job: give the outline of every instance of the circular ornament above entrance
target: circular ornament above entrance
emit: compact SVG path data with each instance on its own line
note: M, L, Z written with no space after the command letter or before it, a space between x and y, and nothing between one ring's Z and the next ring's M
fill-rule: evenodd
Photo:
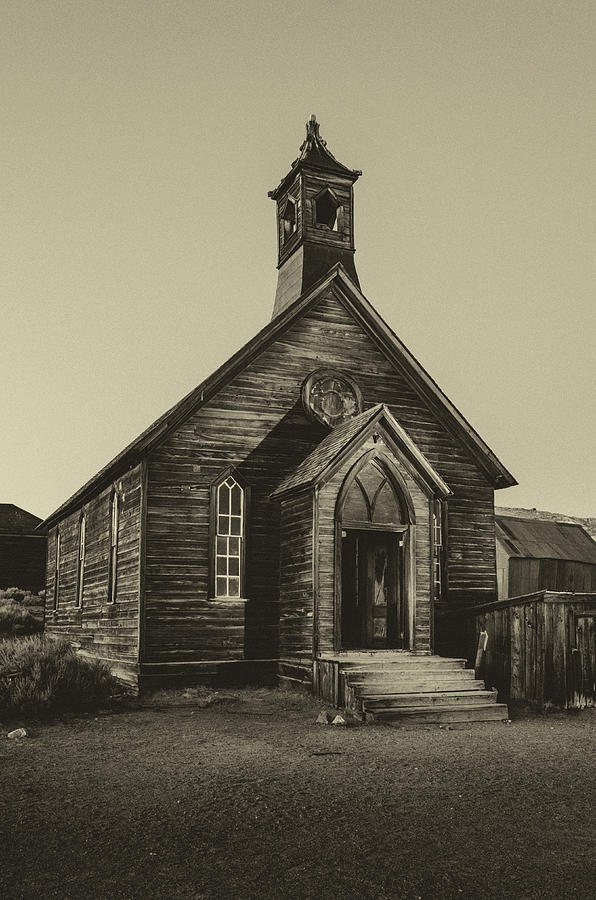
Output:
M311 417L333 428L342 422L356 415L362 411L362 397L358 386L353 379L334 369L318 369L310 374L303 384L302 393L302 400L306 413Z

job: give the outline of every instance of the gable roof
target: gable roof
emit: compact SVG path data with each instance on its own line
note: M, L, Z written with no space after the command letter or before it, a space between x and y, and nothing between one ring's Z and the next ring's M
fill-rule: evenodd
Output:
M522 518L496 515L496 537L504 544L509 556L520 558L545 559L557 559L596 564L596 543L581 525L533 518Z
M0 533L7 534L32 534L42 521L40 518L13 504L7 503L0 503Z
M426 482L431 484L443 498L452 492L383 403L379 404L338 425L292 473L286 477L270 496L277 499L299 489L311 486L326 479L335 469L336 465L348 455L378 427L383 426L424 478Z
M424 397L446 428L456 435L467 448L494 487L499 488L518 484L513 477L387 324L353 282L341 264L335 264L329 272L286 309L277 316L210 376L161 416L46 519L44 524L51 525L79 506L141 460L184 420L207 402L238 373L271 344L318 300L327 291L333 288L334 294L365 330L383 353Z

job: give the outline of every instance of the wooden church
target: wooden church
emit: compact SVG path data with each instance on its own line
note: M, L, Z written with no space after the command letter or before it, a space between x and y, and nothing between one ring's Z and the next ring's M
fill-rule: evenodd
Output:
M496 599L494 491L517 482L362 294L354 262L354 185L361 173L339 163L329 151L313 115L297 159L270 196L276 203L279 275L271 322L218 370L147 429L45 521L49 529L46 628L49 635L67 637L85 654L106 660L117 675L139 687L180 683L241 683L264 680L306 684L331 703L386 714L440 706L443 717L500 718L507 714L454 654L458 637L448 625L450 610Z

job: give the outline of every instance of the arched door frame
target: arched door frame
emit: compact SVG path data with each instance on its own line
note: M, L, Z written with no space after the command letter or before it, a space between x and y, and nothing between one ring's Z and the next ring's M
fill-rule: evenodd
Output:
M407 614L407 631L404 649L415 650L415 611L416 587L415 540L416 516L411 496L404 478L398 469L393 458L383 449L375 447L365 453L356 461L347 474L338 493L335 509L335 552L334 557L335 579L334 628L334 648L337 653L341 649L342 581L342 529L347 527L372 532L377 531L392 532L403 535L404 582L403 588ZM390 483L408 520L406 524L390 525L343 521L343 510L349 492L357 475L372 461L378 462Z

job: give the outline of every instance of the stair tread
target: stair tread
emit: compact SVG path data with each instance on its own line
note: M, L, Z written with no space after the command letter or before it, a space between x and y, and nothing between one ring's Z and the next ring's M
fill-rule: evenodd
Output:
M460 662L428 663L429 662L419 663L379 662L361 663L340 663L339 668L345 672L371 672L387 670L399 669L405 672L445 672L466 671L465 660Z
M364 687L369 688L377 686L382 687L394 685L398 687L404 686L407 689L410 685L414 688L418 685L424 686L437 684L436 690L449 690L449 687L443 688L443 685L455 684L465 690L469 685L482 684L483 682L477 678L368 678L362 681L349 681L350 687Z
M480 689L473 691L440 691L418 692L400 692L396 691L390 692L379 692L363 698L365 702L376 699L387 699L393 697L405 698L410 697L414 698L417 697L431 698L436 697L450 698L470 695L484 697L495 697L497 692L484 689Z
M381 658L370 657L355 659L340 659L334 660L341 666L378 666L382 665L389 666L393 665L398 666L408 666L412 667L425 666L433 666L464 665L468 662L466 658L430 657L389 657Z
M463 669L459 672L447 672L443 673L429 672L416 672L414 675L390 672L358 672L354 678L349 672L344 672L351 684L430 684L449 684L457 682L459 684L468 684L481 679L475 677L473 670Z

